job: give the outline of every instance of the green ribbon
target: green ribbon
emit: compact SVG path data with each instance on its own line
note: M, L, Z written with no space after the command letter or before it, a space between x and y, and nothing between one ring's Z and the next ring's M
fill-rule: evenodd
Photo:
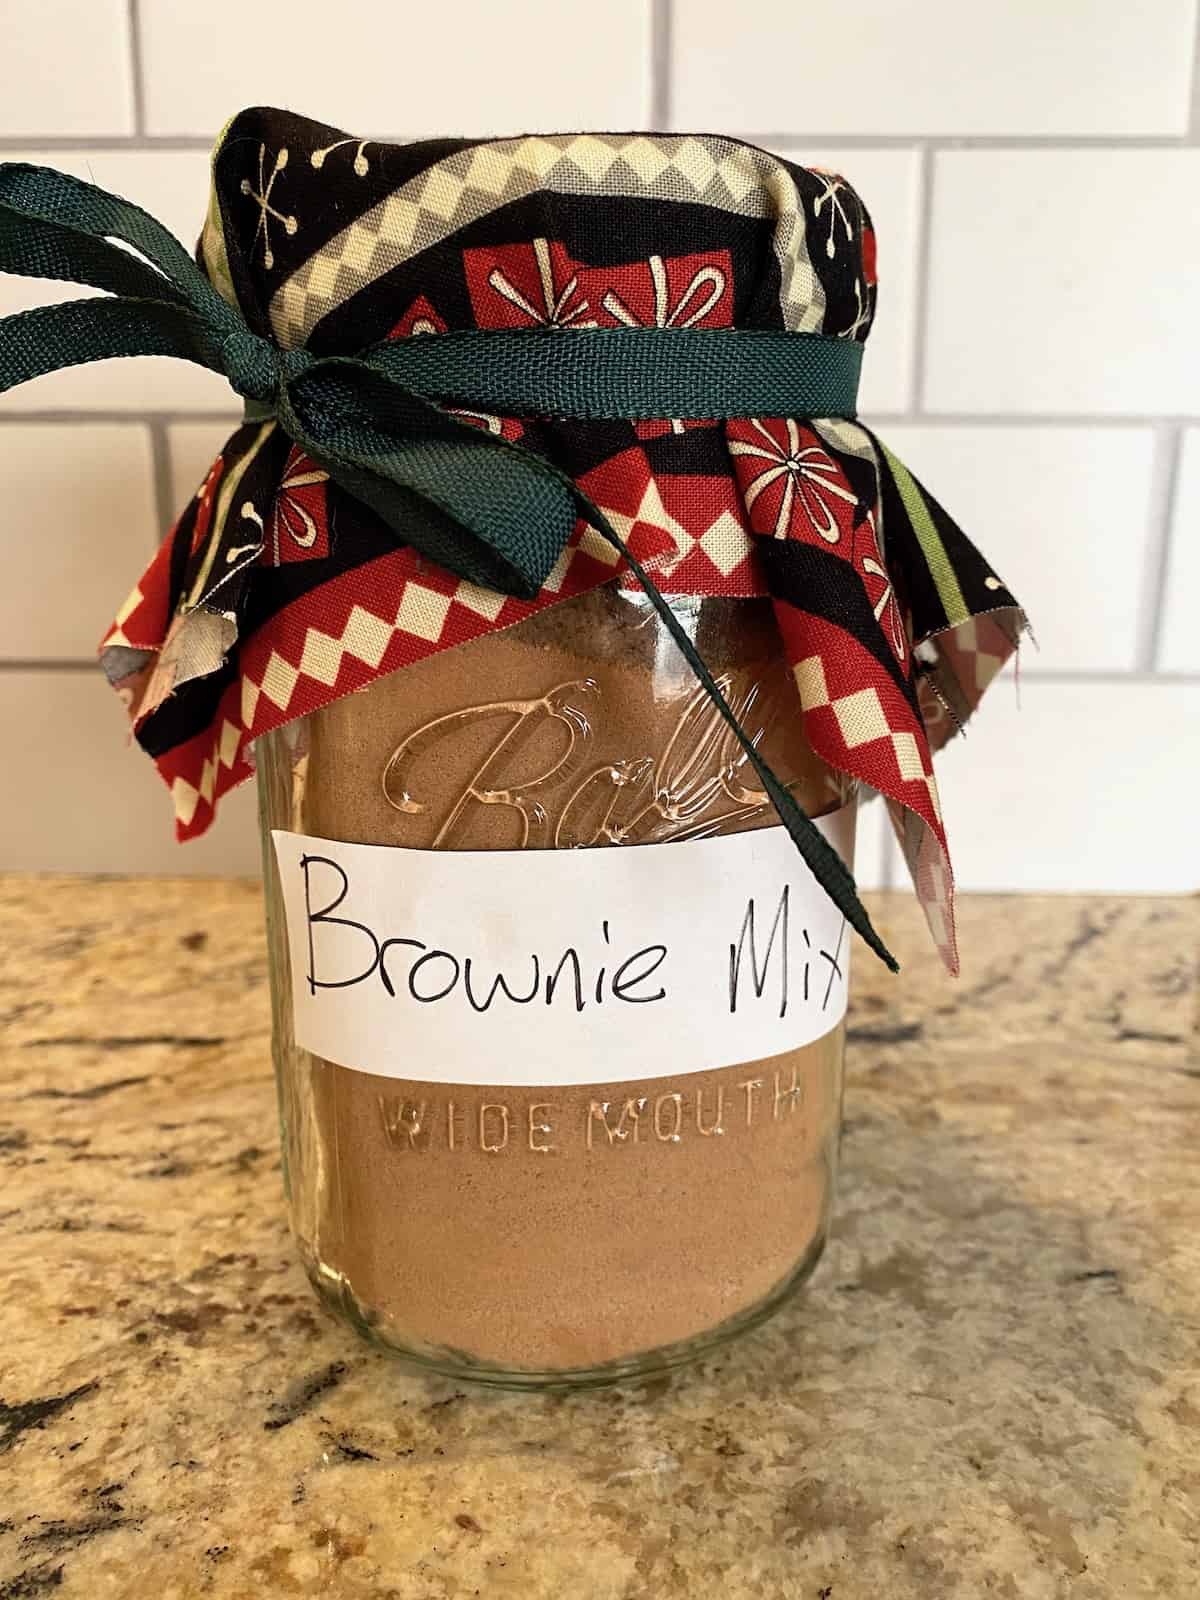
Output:
M565 473L544 458L444 410L446 404L511 415L617 418L776 416L853 416L862 347L853 340L763 330L607 329L471 330L382 342L350 355L317 355L307 349L285 350L249 329L239 311L222 299L180 243L146 212L115 195L52 169L0 163L0 271L97 287L111 296L33 309L0 320L0 392L64 367L119 356L167 354L222 372L246 404L248 419L271 419L340 486L372 509L393 532L439 565L485 587L527 599L537 596L581 516L624 558L714 705L743 748L789 834L826 893L891 970L899 968L871 925L846 866L760 755L661 593L603 514Z

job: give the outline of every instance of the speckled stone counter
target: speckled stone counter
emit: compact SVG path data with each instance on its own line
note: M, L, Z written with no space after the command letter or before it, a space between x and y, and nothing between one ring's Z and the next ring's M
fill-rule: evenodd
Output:
M956 985L939 975L908 898L876 898L874 914L907 968L900 982L857 953L840 1222L810 1290L767 1327L672 1381L572 1396L524 1397L471 1392L419 1376L362 1347L316 1305L289 1246L280 1191L259 894L251 883L2 879L0 1133L0 1598L318 1595L396 1600L786 1597L790 1600L1194 1596L1200 1589L1200 1068L1196 1032L1200 902L980 898L963 903L964 976Z

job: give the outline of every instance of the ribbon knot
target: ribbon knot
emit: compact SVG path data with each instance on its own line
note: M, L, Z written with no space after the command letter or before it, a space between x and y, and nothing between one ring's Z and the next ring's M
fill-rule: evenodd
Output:
M348 355L284 350L249 328L237 309L222 299L182 245L146 212L103 190L49 168L0 163L0 271L90 285L110 295L28 310L0 321L0 392L61 367L114 356L170 354L222 372L247 403L247 419L277 426L342 488L378 514L382 534L413 546L441 567L491 589L526 598L537 596L582 518L635 575L721 717L739 741L781 820L816 878L855 929L894 971L896 964L872 927L848 870L761 756L659 589L606 517L553 462L445 409L516 415L618 418L852 415L862 346L849 339L761 330L663 328L470 330L384 342Z
M284 350L266 338L243 327L232 332L223 340L220 353L221 367L235 392L244 399L270 411L275 409L287 384L313 364L314 356L305 349Z

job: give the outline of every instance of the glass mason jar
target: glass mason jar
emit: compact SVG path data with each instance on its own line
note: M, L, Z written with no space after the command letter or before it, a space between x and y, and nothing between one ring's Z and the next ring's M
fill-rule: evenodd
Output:
M584 1384L655 1373L689 1360L765 1318L809 1276L821 1254L829 1224L841 1117L843 1022L805 1044L765 1059L619 1081L513 1087L511 1074L481 1086L440 1081L436 1060L415 1047L405 1080L332 1063L296 1044L288 938L271 829L349 843L474 852L647 845L740 833L778 823L752 769L644 596L609 584L391 675L261 739L257 745L278 1088L290 1222L315 1290L372 1342L453 1377L513 1386ZM679 598L670 603L762 752L811 816L841 813L852 845L854 782L824 765L807 744L769 600Z

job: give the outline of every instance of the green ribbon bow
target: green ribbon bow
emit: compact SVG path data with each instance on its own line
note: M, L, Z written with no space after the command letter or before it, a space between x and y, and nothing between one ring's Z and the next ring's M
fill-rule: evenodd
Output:
M0 164L0 271L90 285L111 295L29 310L0 320L0 392L60 368L116 356L165 355L187 359L226 375L252 420L270 418L340 486L372 509L393 532L439 565L485 587L527 599L536 596L582 516L630 567L715 707L741 744L789 834L826 893L891 971L899 968L871 925L846 866L760 755L661 593L601 511L550 461L445 411L446 404L505 414L622 418L853 415L862 347L853 340L761 330L720 329L470 330L382 342L350 355L316 355L307 349L285 350L249 329L239 311L222 299L180 243L146 212L117 196L58 171L22 164Z

